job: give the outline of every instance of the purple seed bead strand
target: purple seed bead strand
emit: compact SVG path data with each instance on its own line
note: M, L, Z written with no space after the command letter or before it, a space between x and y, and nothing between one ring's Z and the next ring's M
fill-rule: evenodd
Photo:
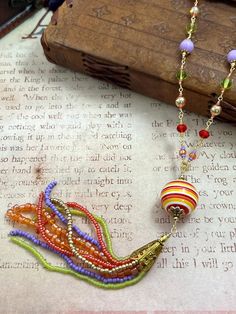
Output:
M66 255L57 251L49 246L48 244L38 239L33 235L27 232L20 230L14 230L9 233L10 236L17 236L22 237L27 239L36 245L48 250L62 257L67 263L70 268L76 272L80 273L81 274L95 279L104 283L120 283L131 280L135 277L133 276L126 276L122 278L106 278L96 273L94 273L82 267L77 265Z
M63 223L67 224L67 220L64 216L56 207L51 201L50 199L50 195L52 191L52 190L57 184L57 182L55 180L48 184L48 185L45 190L45 201L46 205L52 209L52 210L58 217ZM78 235L92 244L96 245L101 251L101 247L98 241L86 233L82 231L75 225L73 225L73 229Z

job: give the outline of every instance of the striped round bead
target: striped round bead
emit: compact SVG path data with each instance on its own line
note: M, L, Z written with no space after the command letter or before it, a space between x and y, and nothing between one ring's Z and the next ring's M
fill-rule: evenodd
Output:
M175 208L179 208L181 210L182 214L182 215L186 215L191 214L192 211L196 208L199 197L198 193L193 185L184 180L178 179L180 180L175 180L170 182L164 186L163 190L161 192L161 200L162 208L168 213L173 214Z

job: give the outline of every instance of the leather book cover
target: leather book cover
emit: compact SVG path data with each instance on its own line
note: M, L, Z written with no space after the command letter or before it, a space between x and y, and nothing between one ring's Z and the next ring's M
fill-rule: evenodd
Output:
M43 33L42 42L47 60L69 68L107 81L174 105L178 92L176 74L180 65L180 54L178 50L179 43L186 37L186 27L190 21L189 11L194 1L164 0L79 0L75 1L67 0L53 16L52 21ZM206 1L201 1L200 8L201 12L197 24L198 29L193 39L196 46L193 54L188 57L186 69L189 77L184 81L185 93L189 103L186 109L204 115L209 115L209 109L220 90L219 85L222 79L226 77L229 67L226 60L226 56L229 51L236 48L236 6L235 1ZM223 105L223 112L219 119L236 125L236 84L234 84L230 91L226 93Z
M33 1L25 1L25 4L13 6L13 1L1 0L0 1L0 39L4 36L33 14L36 9L37 8L33 5Z

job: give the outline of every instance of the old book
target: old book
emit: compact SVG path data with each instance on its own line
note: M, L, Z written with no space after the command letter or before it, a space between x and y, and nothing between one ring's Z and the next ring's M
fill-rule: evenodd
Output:
M28 0L22 1L10 1L0 0L0 38L1 38L11 31L20 24L35 13L39 7L34 5L32 0L26 1ZM39 1L37 1L40 6L41 8L43 4L43 0Z
M179 145L176 127L177 109L133 92L50 63L45 58L38 39L18 40L39 20L35 17L12 32L1 40L0 97L1 101L0 124L0 203L0 281L1 285L0 304L0 313L28 314L37 313L63 314L74 313L93 313L156 314L171 313L196 314L233 313L236 307L235 255L236 235L235 173L236 167L235 139L236 128L219 122L212 128L211 137L204 145L188 176L188 180L195 185L200 193L200 202L196 211L178 226L178 232L168 243L160 258L147 276L138 285L119 291L106 291L97 289L73 277L46 271L30 253L8 241L8 233L14 228L22 228L18 225L13 226L5 217L6 210L15 204L36 203L39 194L52 179L59 181L52 195L66 201L76 201L87 207L91 212L103 217L107 222L112 235L113 247L117 255L124 256L170 229L171 223L164 211L160 208L159 195L164 184L177 176L179 163L178 154ZM206 120L191 112L188 116L189 131L186 138L189 149L196 139L196 135ZM40 251L52 265L66 266L61 260L41 249ZM77 221L81 229L91 231L86 221Z
M49 61L53 62L83 73L112 82L118 85L169 103L173 105L177 94L177 83L176 74L180 64L178 49L179 42L185 38L185 28L189 21L188 9L192 7L192 1L150 0L137 0L133 1L119 0L80 0L74 2L72 7L65 4L61 7L44 33L42 40L44 51ZM188 79L184 82L188 101L188 109L200 114L207 115L211 105L220 89L219 84L228 72L226 57L227 52L235 47L236 7L233 1L205 1L200 4L201 13L198 24L198 30L194 39L196 43L196 48L193 55L189 57L187 67ZM224 111L220 118L227 122L236 123L236 84L225 96Z

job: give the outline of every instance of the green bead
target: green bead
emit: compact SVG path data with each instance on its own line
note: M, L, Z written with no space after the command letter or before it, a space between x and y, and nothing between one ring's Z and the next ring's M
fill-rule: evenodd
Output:
M221 86L222 88L226 89L230 89L231 88L233 83L231 79L227 78L226 77L223 81L222 79Z
M178 71L176 76L178 80L185 80L187 77L187 73L184 71L180 71L182 70Z
M186 28L187 33L189 34L191 31L191 33L195 33L197 30L197 25L195 24L188 24Z

